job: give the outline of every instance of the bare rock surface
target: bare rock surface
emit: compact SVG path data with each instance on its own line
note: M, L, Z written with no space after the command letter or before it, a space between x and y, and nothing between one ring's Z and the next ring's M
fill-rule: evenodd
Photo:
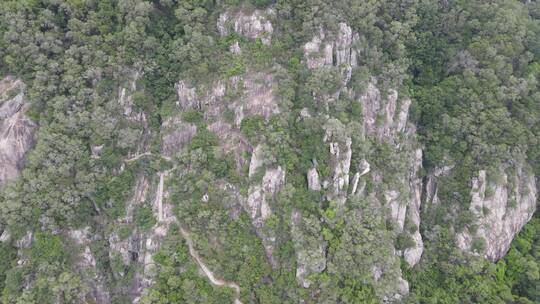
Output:
M240 10L236 13L226 12L220 15L217 24L218 30L222 36L227 35L231 29L239 35L252 39L260 38L263 44L269 45L271 42L272 34L274 30L271 19L274 14L272 9L269 8L264 10L257 9L252 11Z
M319 191L321 190L321 183L319 177L319 175L316 168L311 168L308 172L307 174L308 188L312 190Z
M180 117L176 116L168 118L162 125L162 132L163 134L161 144L161 149L163 154L170 157L186 148L196 134L197 132L197 128L194 124L190 123L183 122Z
M353 67L357 65L358 55L355 44L359 39L359 33L354 33L350 26L343 22L338 24L338 30L335 32L329 32L321 28L318 34L313 37L312 40L304 45L304 54L307 60L307 64L309 68L314 68L321 67L325 65L336 66L346 66Z
M25 116L25 112L29 105L25 99L25 86L21 81L8 76L0 81L0 169L0 185L9 180L15 179L23 168L26 154L34 145L34 134L37 127L35 123Z
M468 231L458 234L457 243L460 248L466 250L475 250L474 245L475 240L485 243L484 250L479 249L480 253L492 261L498 260L506 254L514 237L531 218L536 208L537 191L535 178L521 162L512 168L512 173L502 172L492 173L498 175L490 179L485 170L480 170L477 177L473 180L471 192L471 200L470 211L475 215L478 228L475 234Z

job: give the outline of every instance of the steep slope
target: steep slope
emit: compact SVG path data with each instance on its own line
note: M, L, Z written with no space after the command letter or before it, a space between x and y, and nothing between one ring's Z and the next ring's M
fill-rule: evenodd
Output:
M508 0L466 3L447 1L158 1L0 2L0 56L10 74L19 75L24 82L8 75L0 83L0 279L3 303L416 303L431 302L496 303L524 301L524 286L539 281L532 224L537 203L538 81L540 74L534 48L540 27L535 4Z

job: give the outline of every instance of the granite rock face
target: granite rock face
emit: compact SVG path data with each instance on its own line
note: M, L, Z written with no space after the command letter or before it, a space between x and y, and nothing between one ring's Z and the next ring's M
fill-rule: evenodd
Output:
M346 135L345 128L338 120L330 119L325 127L326 131L324 141L329 147L330 154L333 170L333 176L325 184L329 185L329 191L327 193L328 199L336 201L338 205L343 206L347 198L347 191L349 184L349 180L350 166L352 154L351 146L352 142L350 136Z
M408 283L401 278L401 271L396 262L396 256L403 256L406 262L412 266L418 263L423 251L423 241L419 229L421 218L420 210L423 185L419 173L422 167L422 151L416 137L416 128L408 121L409 111L412 101L408 98L399 96L397 90L391 88L381 92L382 85L375 76L368 79L363 89L354 88L351 83L352 71L359 64L363 37L354 31L346 23L340 23L334 31L322 28L313 38L304 45L304 59L306 64L314 73L336 71L340 76L338 89L322 95L313 94L315 101L328 111L339 104L341 96L354 100L360 105L360 117L354 117L361 122L361 134L355 134L338 120L327 116L326 120L324 142L328 147L330 176L319 176L314 167L306 172L308 187L313 190L318 190L316 180L321 179L321 190L327 199L344 209L350 200L366 200L372 202L372 208L378 209L394 227L394 237L405 236L413 240L413 247L396 249L391 241L380 245L388 247L382 251L393 253L394 257L380 263L391 266L379 267L373 271L372 279L377 282L381 299L386 302L399 302L408 292ZM373 160L362 150L358 150L358 146L370 145L366 142L372 142L377 146L388 146L392 152L384 169L375 164L379 155L373 155ZM309 267L297 251L297 276L304 287L309 284L304 278L311 272L317 272L318 267ZM393 289L381 286L388 283L395 285ZM393 277L390 281L379 280L380 276L387 279L389 275ZM353 144L353 137L362 143ZM367 183L372 185L370 189L366 189ZM315 114L323 117L323 112ZM316 252L314 246L312 252Z
M161 145L162 154L168 157L172 157L172 156L186 148L196 134L197 132L197 128L195 124L183 122L181 118L177 116L172 116L174 117L170 117L162 123L162 131L163 135Z
M25 85L21 81L8 76L0 81L0 169L0 185L7 181L15 179L23 168L26 154L34 145L34 134L37 127L35 123L24 115L29 105L25 98Z
M271 230L265 229L265 222L272 214L271 203L282 188L285 182L286 172L280 165L275 168L271 167L261 168L258 170L265 170L262 181L253 184L249 187L247 200L244 201L243 208L247 212L256 231L257 235L261 238L268 260L273 267L277 267L277 262L273 255L274 245L276 238L275 233ZM256 153L252 157L252 162L258 162Z
M420 216L421 198L423 184L421 178L417 176L417 173L414 173L409 181L410 197L410 201L406 213L406 218L413 230L409 230L408 232L414 241L415 246L405 249L403 253L403 256L406 262L411 266L416 265L420 260L423 250L423 241L419 230L421 218ZM415 151L413 167L416 172L422 167L422 149L418 149ZM403 227L406 229L410 227Z
M475 223L478 227L474 233L468 230L458 234L456 240L458 247L464 250L472 250L495 262L506 254L514 237L531 218L536 209L537 193L535 178L525 165L518 163L516 165L508 168L509 173L503 171L492 173L491 179L486 170L480 170L477 177L473 179L472 185L470 210L476 218ZM484 244L479 249L475 242Z
M204 113L204 120L208 122L208 130L215 134L220 142L220 149L225 153L233 153L238 167L249 164L250 160L245 157L245 153L252 153L254 148L243 135L240 131L240 126L246 117L261 116L268 120L272 115L279 114L279 101L276 97L275 90L277 84L272 73L268 71L261 71L255 72L249 71L244 74L231 77L227 79L215 81L207 86L193 86L184 81L179 81L176 85L178 97L177 105L180 111L196 110ZM165 140L164 145L168 146L172 145L183 146L185 141L189 141L196 133L195 126L182 121L179 116L170 121L171 127L166 127L164 131ZM226 92L235 96L232 101L227 99Z
M384 100L380 91L377 87L377 80L373 77L365 91L359 98L362 107L363 119L363 126L365 131L368 136L372 136L381 141L394 141L399 133L405 131L408 126L413 134L415 131L412 125L407 125L408 121L408 114L411 103L410 99L406 98L399 100L399 107L398 104L398 92L392 89L388 91L387 97Z
M319 175L316 168L312 168L308 171L307 176L308 188L312 190L318 191L321 190L321 183L319 177Z
M353 67L357 65L358 53L355 44L359 39L359 34L353 32L350 26L343 22L339 24L339 28L337 32L333 33L321 28L318 34L312 38L313 39L304 45L304 52L308 67L312 69L326 65Z
M225 36L232 30L238 34L247 38L252 39L260 38L263 44L268 45L271 43L272 34L274 30L271 19L275 13L272 9L269 8L265 10L254 10L249 12L244 10L240 10L236 13L228 12L221 14L216 25L221 36Z
M305 214L294 204L280 220L285 221L296 260L296 280L306 290L315 284L310 276L341 267L359 267L365 272L365 281L371 283L382 303L400 303L409 292L409 285L401 273L400 257L411 267L420 263L426 239L420 232L420 227L440 203L438 191L442 178L451 172L451 166L434 169L422 178L423 151L418 141L415 126L409 121L409 112L414 101L398 92L399 85L389 88L382 77L368 77L360 82L352 76L362 64L361 51L364 37L342 21L334 30L322 28L303 45L306 73L339 75L335 85L322 94L310 91L307 98L313 98L314 108L300 108L298 121L314 120L322 130L319 144L326 153L323 161L314 159L301 172L307 192L315 198L312 203L329 214ZM279 199L293 192L287 179L291 179L290 168L279 162L268 134L252 139L242 128L252 117L268 122L285 115L291 108L284 107L278 93L283 75L278 74L279 66L260 70L247 67L242 74L201 83L188 79L178 79L175 85L176 102L168 115L164 115L160 128L151 129L145 113L133 104L140 72L131 73L117 91L117 103L125 123L139 127L131 136L135 139L123 146L129 154L117 171L124 172L127 163L149 155L162 167L151 173L137 173L120 217L103 224L102 231L88 227L60 232L72 240L78 249L76 267L90 289L87 298L97 303L111 303L113 293L128 295L130 301L138 303L147 288L153 285L156 271L153 257L159 250L172 225L180 224L168 198L170 189L178 185L167 185L168 178L182 178L184 173L177 168L188 147L198 135L215 135L212 151L218 156L230 156L235 161L232 169L241 176L246 185L236 185L224 178L216 178L215 188L232 202L222 202L232 220L237 220L243 211L251 232L260 239L270 266L279 270L280 262L274 251L281 237L271 225L279 214ZM481 169L472 183L470 212L475 216L477 229L467 229L455 236L459 248L495 261L505 255L513 238L530 219L536 207L537 191L535 178L523 160L518 161L493 174ZM24 115L27 105L22 82L8 77L0 81L0 168L0 185L15 178L23 167L26 153L33 145L36 125ZM221 37L233 33L246 38L240 42L259 40L267 46L272 44L272 36L279 33L273 9L240 10L221 13L216 24ZM114 266L106 273L100 272L91 244L97 241L104 242L108 258ZM136 211L143 206L151 209L156 224L144 230L136 225ZM228 46L228 57L248 54L250 50L237 41ZM106 285L107 275L117 280L130 280L131 284L120 291ZM30 234L15 242L19 250L30 247L34 236ZM343 235L338 245L332 243L332 230L338 221ZM213 203L212 191L201 193L194 203ZM332 256L333 246L345 245L350 256ZM96 144L89 147L92 159L99 159L104 146ZM398 240L402 237L412 241L401 249ZM0 241L10 241L9 233L3 230ZM199 115L196 123L185 117L192 113ZM351 117L331 116L342 111ZM170 163L178 163L168 170L162 169ZM21 256L19 264L28 262ZM350 105L359 111L348 111ZM355 261L359 257L365 257L365 261ZM211 239L207 246L214 246Z

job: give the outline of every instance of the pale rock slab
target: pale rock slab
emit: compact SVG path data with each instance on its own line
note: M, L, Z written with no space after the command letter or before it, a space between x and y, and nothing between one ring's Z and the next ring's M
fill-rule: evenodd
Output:
M0 81L0 169L0 186L8 181L16 179L24 166L26 153L34 146L35 141L34 136L37 125L24 115L29 105L25 99L25 85L21 81L8 76Z
M274 30L271 20L272 16L276 13L271 9L269 8L265 10L261 10L257 9L250 12L243 10L241 10L235 13L226 12L220 15L218 19L217 26L221 36L224 36L228 34L231 27L238 34L251 39L255 39L260 38L263 44L267 45L271 45L272 34Z
M311 41L307 42L304 46L304 56L307 61L308 68L312 69L324 66L336 66L355 67L358 63L358 53L355 45L359 38L360 37L358 33L354 33L350 26L343 22L338 24L338 30L334 33L330 33L326 30L321 28L318 34L313 37Z
M321 183L319 177L319 175L316 169L317 168L313 168L309 169L307 174L308 188L315 191L320 191L321 189Z
M506 254L514 237L531 218L536 208L537 192L536 183L534 175L528 172L523 163L518 163L514 168L515 173L509 176L506 172L499 172L501 177L497 180L489 181L486 170L480 170L477 177L472 180L471 199L470 211L477 217L478 231L473 235L467 231L458 234L456 240L459 247L464 250L470 250L475 238L484 238L486 246L485 251L481 253L489 260L496 261Z

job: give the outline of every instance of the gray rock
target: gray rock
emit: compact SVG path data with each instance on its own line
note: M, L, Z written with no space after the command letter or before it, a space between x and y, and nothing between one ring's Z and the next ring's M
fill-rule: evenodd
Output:
M98 159L100 156L100 154L104 146L103 144L101 145L95 145L91 146L91 157L95 159Z
M350 163L352 155L351 144L352 146L352 141L345 126L342 123L335 119L329 119L324 127L325 131L324 141L329 145L330 155L333 171L332 179L329 183L331 191L327 192L327 196L329 200L335 200L339 206L343 206L347 198L347 191L349 184Z
M404 130L407 124L408 116L409 109L411 104L411 100L407 98L402 100L400 111L399 111L396 123L396 132L400 132Z
M307 62L308 68L312 69L324 66L344 66L350 68L356 66L358 61L358 53L355 44L359 39L359 33L353 33L352 29L345 23L339 23L339 27L337 33L330 33L326 30L321 28L318 34L313 37L312 40L304 45L304 56Z
M231 105L235 109L236 119L236 125L239 126L244 117L258 115L262 116L266 119L275 114L279 114L279 110L278 103L274 95L274 86L275 82L272 74L266 73L255 73L246 75L242 78L243 82L243 96Z
M272 212L269 199L276 195L285 183L285 171L279 166L276 168L266 169L263 179L261 183L250 186L248 190L248 197L243 206L246 212L247 212L258 235L261 239L266 252L267 257L272 267L277 268L277 262L273 255L274 246L276 239L274 232L264 228L265 221L271 216Z
M238 41L235 41L235 43L231 45L229 49L231 53L235 54L236 55L240 55L241 53L241 49L239 45Z
M319 35L313 37L311 41L307 42L304 46L304 56L306 59L308 68L312 69L326 65L332 65L333 61L333 55L332 44L328 44L325 46L323 54L320 53L320 49L322 42L325 37L325 33L321 28Z
M163 135L162 137L161 148L163 155L170 157L183 150L191 141L197 132L197 128L194 124L183 122L180 117L174 116L167 119L162 125L162 131Z
M357 194L356 193L357 191L360 178L360 173L358 172L357 171L353 177L352 182L352 186L351 195Z
M11 239L11 234L8 232L10 231L4 230L0 236L0 242L4 243L5 242L9 242Z
M307 174L308 188L312 190L319 191L321 190L321 184L319 179L319 175L316 169L317 168L313 168L309 169Z
M252 220L253 224L257 227L261 227L264 222L271 214L271 209L267 200L267 195L275 195L285 182L285 171L279 166L274 169L267 169L262 180L261 184L249 187L249 193L247 201L246 210Z
M425 213L432 210L439 204L438 191L438 178L445 176L450 173L454 166L452 165L450 166L445 166L438 168L436 168L430 172L427 176L426 181L424 186L425 188L425 196L424 200L425 206L423 209Z
M146 123L146 117L145 113L141 111L137 113L133 108L133 100L132 95L137 89L137 83L138 79L143 75L138 71L129 71L128 76L127 85L121 86L119 88L118 98L118 102L123 111L124 117L129 120L139 123Z
M243 10L241 10L234 14L226 12L220 15L218 19L217 26L221 36L227 35L231 26L235 32L250 39L255 39L260 38L265 45L270 45L272 34L274 30L270 20L274 13L271 8L264 10L255 10L249 13Z
M37 125L29 119L24 114L28 106L25 102L24 95L24 84L19 80L15 80L9 76L0 81L0 95L4 100L0 107L0 169L0 185L4 184L6 181L15 179L23 168L26 154L34 145L34 135ZM15 92L16 94L13 98L9 98L7 92Z
M395 190L388 190L383 194L389 209L389 214L390 218L394 220L398 227L401 232L404 226L405 218L407 207L408 202L404 202L400 200L400 193Z
M355 48L353 44L357 40L359 35L356 33L353 34L351 27L344 23L339 23L339 30L337 34L337 38L334 44L336 61L335 62L336 66L344 65L351 66L357 66L357 53Z
M410 99L404 99L401 103L399 111L397 111L398 95L397 91L390 89L386 100L382 100L380 91L376 86L377 81L373 78L368 85L364 93L359 97L359 101L362 105L364 128L366 135L375 137L381 141L394 142L397 140L397 133L404 131L407 124L408 111L411 103Z
M248 176L252 177L256 172L264 163L265 158L263 145L257 145L252 154L250 163L249 167Z
M24 92L20 91L16 96L11 99L8 100L1 103L0 110L0 120L2 120L8 118L12 116L21 110L22 105L23 107L24 99Z
M404 259L411 267L417 264L420 260L423 250L423 242L422 237L419 231L420 223L420 214L422 186L422 179L417 177L417 172L422 166L422 149L417 149L414 154L413 167L414 173L409 183L409 188L411 192L410 201L407 207L406 218L406 222L412 225L416 228L414 232L405 231L410 234L415 243L413 247L405 249L403 253ZM405 227L405 229L410 229L410 227Z
M175 86L176 91L177 89L178 100L177 105L183 110L196 109L200 109L200 104L198 101L195 89L187 85L187 83L183 81L179 81Z
M364 129L367 134L375 134L376 130L376 126L377 118L379 112L380 106L380 100L381 98L379 89L376 87L376 83L373 81L369 82L366 90L362 96L360 97L360 101L362 105L363 119L364 125Z
M365 182L363 182L359 190L359 188L358 188L360 180L361 177L369 173L371 169L370 164L364 159L362 159L358 167L358 170L353 177L352 182L352 186L351 195L353 195L357 194L357 190L360 194L363 190L365 186Z
M25 249L30 248L34 239L34 235L31 231L27 231L26 235L18 240L15 241L15 247L19 249Z
M515 173L509 176L504 172L498 172L499 178L491 181L487 177L486 170L480 170L477 178L473 179L471 194L472 198L470 207L470 211L476 216L477 232L473 235L468 230L457 235L456 242L461 249L471 250L472 243L475 238L482 238L486 241L485 251L480 253L492 261L496 261L506 254L514 237L531 218L536 208L537 191L535 179L522 162L518 162L513 168Z

